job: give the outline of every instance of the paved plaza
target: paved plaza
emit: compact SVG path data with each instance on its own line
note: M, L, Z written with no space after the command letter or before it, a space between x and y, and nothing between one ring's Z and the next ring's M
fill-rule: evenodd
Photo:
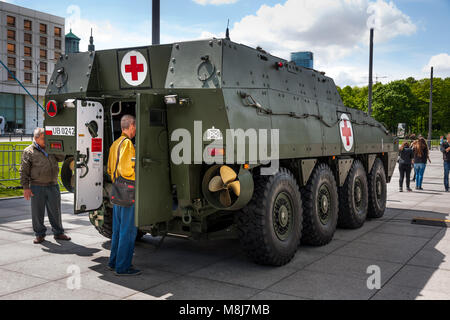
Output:
M110 241L99 235L91 225L87 215L75 216L71 214L73 194L63 194L63 221L66 231L72 238L72 242L58 242L54 240L49 229L47 241L40 245L34 245L29 203L22 199L0 201L0 299L234 299L414 299L450 299L450 230L445 228L411 224L411 218L418 217L448 219L450 210L450 194L443 192L442 174L442 155L438 152L432 152L432 165L427 166L424 182L424 191L409 193L398 193L398 169L388 187L388 208L383 219L367 221L363 227L357 230L337 230L334 239L329 245L322 247L301 246L293 261L282 267L270 267L256 265L247 259L241 250L238 241L222 241L198 242L169 238L156 250L157 239L147 236L136 245L134 265L142 270L143 274L137 277L118 277L105 268L109 255ZM368 279L372 274L367 272L368 266L378 266L381 273L381 289L369 289L367 285Z

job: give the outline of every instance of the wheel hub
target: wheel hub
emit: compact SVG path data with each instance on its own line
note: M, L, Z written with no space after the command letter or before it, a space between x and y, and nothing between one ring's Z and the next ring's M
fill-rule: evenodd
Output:
M327 224L330 218L329 211L330 210L331 196L330 192L327 186L325 184L320 187L319 192L318 200L319 214L319 218L322 224Z
M273 212L273 225L276 236L281 240L284 241L288 238L292 230L293 222L292 223L293 217L293 208L291 200L287 193L281 192L277 197L274 203Z
M288 209L283 205L280 209L280 221L279 221L281 226L285 228L288 223Z
M382 186L381 179L378 175L377 177L376 184L376 188L377 198L381 198L382 190Z

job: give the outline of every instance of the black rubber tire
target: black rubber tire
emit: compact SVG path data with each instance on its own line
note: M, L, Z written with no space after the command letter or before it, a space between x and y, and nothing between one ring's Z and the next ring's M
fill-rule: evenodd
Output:
M333 238L337 226L338 214L338 194L336 182L333 174L328 165L322 163L315 168L306 187L302 188L303 204L303 236L301 242L304 244L316 246L320 246L328 244ZM327 205L328 219L325 223L321 222L319 215L319 205L318 201L319 191L323 185L326 189L329 196L329 204Z
M113 225L112 212L113 212L112 208L107 208L106 212L104 215L104 222L102 226L100 227L95 227L100 234L105 237L109 239L113 238L112 237L112 231ZM136 241L140 241L147 233L140 230L138 230L137 233L136 237Z
M251 200L247 206L239 211L236 216L240 242L243 249L250 258L255 262L259 264L266 265L281 266L287 264L295 255L300 243L302 228L302 203L301 196L297 182L291 172L283 168L273 176L255 176L255 188L253 196ZM275 230L274 215L275 205L280 196L285 197L283 201L288 201L291 209L287 225L286 238L282 240Z
M368 209L368 184L366 171L362 163L357 159L353 164L351 169L343 186L339 188L339 203L338 228L355 229L362 227L366 220ZM357 186L360 191L359 207L357 204L357 200L355 196L355 189Z
M381 218L384 214L386 207L387 197L387 193L386 176L384 167L381 159L377 158L374 163L371 172L368 176L369 193L368 218ZM379 194L377 197L377 176L380 186Z
M100 234L105 237L111 239L112 237L113 217L112 218L113 209L108 207L107 207L103 217L104 219L103 225L100 227L95 227Z

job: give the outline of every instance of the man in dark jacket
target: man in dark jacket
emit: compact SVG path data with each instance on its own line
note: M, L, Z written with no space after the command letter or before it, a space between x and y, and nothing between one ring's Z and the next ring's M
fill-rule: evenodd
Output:
M44 224L45 209L47 208L47 212L54 236L55 240L63 240L68 241L72 239L64 234L61 217L61 199L59 185L57 181L59 170L58 162L64 161L64 156L49 155L45 150L45 140L44 129L38 128L34 130L34 142L24 150L20 170L20 177L25 199L31 201L32 223L36 238L33 243L37 244L42 243L45 239L47 229Z
M442 153L443 153L444 167L444 181L445 191L449 193L449 182L450 162L450 132L447 137L447 141L443 141L440 148Z

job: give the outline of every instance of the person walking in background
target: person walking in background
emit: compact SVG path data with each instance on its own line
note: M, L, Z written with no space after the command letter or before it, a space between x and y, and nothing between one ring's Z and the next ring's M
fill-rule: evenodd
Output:
M440 147L441 152L443 153L444 167L444 183L445 191L449 193L449 182L450 162L450 132L447 136L447 140L446 141L444 140Z
M414 147L418 140L417 139L414 133L412 136L411 134L411 142L410 146L413 150L414 148ZM413 170L413 178L410 180L413 182L417 181L416 180L416 172L417 171ZM412 164L412 168L414 168L414 164Z
M429 152L427 144L424 138L420 137L414 145L413 147L414 157L414 167L416 175L416 190L423 190L422 186L424 174L426 168L427 160L431 163L429 156Z
M64 155L50 155L45 150L45 137L43 128L38 128L34 130L34 142L23 151L20 173L21 184L23 188L24 197L27 201L31 200L32 225L36 237L33 243L40 244L45 240L47 230L44 224L45 210L47 209L48 217L56 240L70 241L72 239L64 234L61 216L61 198L59 185L57 181L59 170L58 162L64 161Z
M408 192L412 191L410 187L410 176L412 168L412 161L414 157L414 154L412 149L407 141L401 145L401 146L399 150L399 161L398 159L400 176L399 185L399 191L403 193L403 182L406 175L406 187Z

